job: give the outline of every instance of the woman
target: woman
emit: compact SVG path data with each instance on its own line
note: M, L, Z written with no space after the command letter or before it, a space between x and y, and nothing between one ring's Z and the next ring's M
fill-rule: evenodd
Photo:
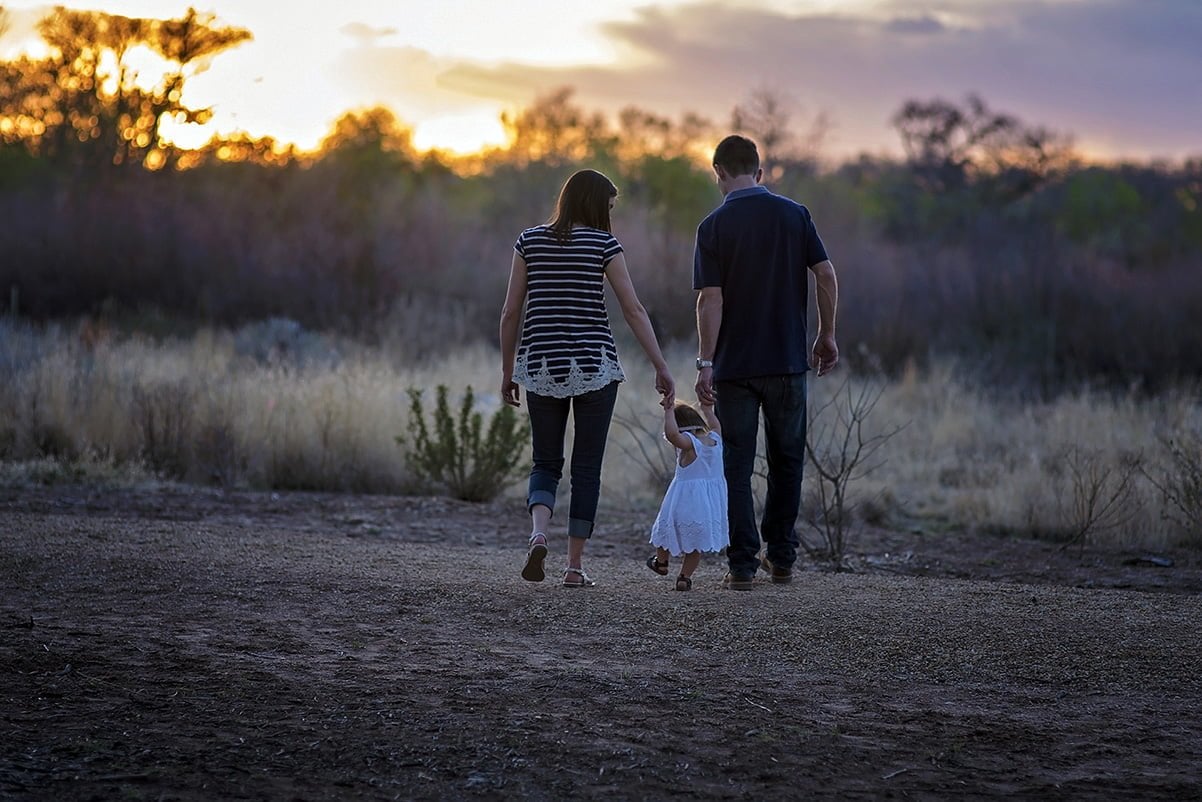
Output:
M594 528L605 445L619 382L624 380L605 306L604 280L608 278L629 327L655 369L655 389L672 403L675 386L646 312L634 290L620 244L611 232L610 215L618 190L602 173L583 169L569 178L560 193L555 214L549 223L522 231L515 244L508 289L500 320L502 363L501 393L506 404L519 407L519 385L525 387L532 434L533 465L526 498L532 526L523 579L543 581L548 529L564 464L564 440L569 411L574 419L567 560L563 581L564 587L586 587L595 584L582 568L583 549Z

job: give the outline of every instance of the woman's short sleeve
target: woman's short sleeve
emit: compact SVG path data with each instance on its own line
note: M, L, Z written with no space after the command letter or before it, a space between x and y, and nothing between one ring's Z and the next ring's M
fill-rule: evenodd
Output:
M618 254L623 252L623 248L619 241L614 236L610 235L605 243L602 259L603 266L607 266L612 259Z
M526 237L527 231L523 230L518 236L514 244L514 251L524 259L526 258Z

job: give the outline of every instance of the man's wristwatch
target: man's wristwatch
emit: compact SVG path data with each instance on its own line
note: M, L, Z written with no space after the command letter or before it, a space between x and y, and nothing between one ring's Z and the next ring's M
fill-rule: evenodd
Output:
M698 371L704 368L712 368L713 364L712 360L704 359L698 357L696 360L696 367Z

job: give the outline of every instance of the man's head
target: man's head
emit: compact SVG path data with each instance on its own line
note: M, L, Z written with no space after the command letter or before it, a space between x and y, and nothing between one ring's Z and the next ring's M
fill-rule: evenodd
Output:
M750 183L759 183L762 175L757 147L753 141L740 135L730 135L723 139L716 147L713 158L713 166L719 186L724 193L729 192L732 184L746 184L750 178Z

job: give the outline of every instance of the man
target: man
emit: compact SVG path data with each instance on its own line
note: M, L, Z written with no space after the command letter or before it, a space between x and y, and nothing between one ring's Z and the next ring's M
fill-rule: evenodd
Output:
M838 362L835 328L837 300L837 278L807 208L760 185L762 173L755 142L734 134L718 143L712 165L725 201L698 226L694 263L694 289L699 290L697 313L699 344L696 390L702 403L715 403L725 442L724 472L728 488L730 539L726 585L732 590L751 590L756 570L764 566L774 583L790 582L800 540L794 529L800 505L806 434L806 372L810 367L806 350L807 269L814 274L819 321L811 359L819 377L829 372ZM757 532L751 485L761 410L764 420L768 473L764 512ZM758 556L761 534L767 550L762 564Z

